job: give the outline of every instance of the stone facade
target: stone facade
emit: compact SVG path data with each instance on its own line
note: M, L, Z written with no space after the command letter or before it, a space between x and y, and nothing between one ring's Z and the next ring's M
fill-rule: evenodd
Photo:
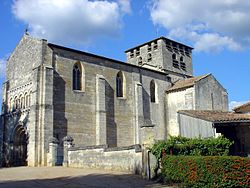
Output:
M45 40L35 39L25 34L9 58L7 64L7 77L3 87L3 106L1 118L1 143L3 165L8 166L28 165L33 166L49 166L67 164L73 165L75 149L64 149L68 147L78 148L103 145L108 148L122 148L134 145L139 145L143 146L155 140L161 140L166 138L168 134L175 134L175 130L178 125L177 120L170 128L168 118L169 112L179 110L172 105L182 97L171 97L165 92L173 86L176 81L193 77L192 68L192 48L168 39L161 37L126 51L127 62L122 62L115 60L49 43ZM211 81L200 83L213 88L216 94L220 95L221 86L211 78ZM211 100L201 96L205 87L198 87L196 96L202 100ZM216 105L226 105L227 101L216 101ZM78 149L80 153L87 155L89 150ZM72 138L73 143L66 143L64 138ZM144 155L132 153L129 157ZM124 155L113 152L118 158ZM197 102L196 106L201 105Z

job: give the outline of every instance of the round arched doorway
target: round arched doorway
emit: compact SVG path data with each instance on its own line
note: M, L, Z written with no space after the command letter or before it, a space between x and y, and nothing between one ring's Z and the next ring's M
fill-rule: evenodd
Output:
M22 125L18 125L15 129L14 131L13 138L13 153L12 157L13 161L13 166L26 166L27 164L27 146L28 138L27 133L25 129Z

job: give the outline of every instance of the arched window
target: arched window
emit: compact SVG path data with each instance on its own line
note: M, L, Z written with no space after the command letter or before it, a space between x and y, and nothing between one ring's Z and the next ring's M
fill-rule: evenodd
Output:
M80 62L78 62L74 64L73 71L73 80L72 78L73 86L73 90L85 91L84 90L84 70Z
M152 43L148 44L148 52L152 51L151 50L151 44Z
M136 56L139 56L140 54L140 49L138 47L136 50Z
M183 56L181 56L180 59L180 65L182 70L186 71L186 64L185 64Z
M177 57L175 53L173 55L172 53L172 58L173 60L177 60Z
M141 65L142 65L142 57L139 57L138 60L138 64Z
M18 100L17 95L14 99L14 107L13 108L14 110L18 108Z
M10 98L9 102L9 106L8 109L9 107L9 112L12 112L13 108L13 100L14 99Z
M20 108L21 103L21 99L19 98L18 97L17 104L17 108Z
M28 102L29 98L27 91L24 95L25 100L24 107L25 108L29 107L28 106Z
M31 105L31 91L28 93L27 91L24 95L24 99L25 97L24 101L23 108L29 108Z
M32 106L31 105L31 98L32 94L31 96L31 90L28 95L28 107Z
M179 68L179 64L177 59L177 55L174 53L172 54L173 66L175 68Z
M125 79L122 72L120 71L119 71L116 77L116 85L117 97L124 97L125 95Z
M154 80L151 80L150 85L150 96L151 102L155 103L157 100L157 88Z
M21 94L19 98L20 98L20 108L23 109L25 105L24 98L25 97Z
M80 66L77 64L75 64L73 68L73 90L81 90L81 73L82 75L81 71Z
M153 43L154 45L153 47L155 51L158 47L157 41L156 41Z
M183 56L180 57L180 62L183 62L184 60Z
M152 56L150 52L148 55L148 61L152 61Z

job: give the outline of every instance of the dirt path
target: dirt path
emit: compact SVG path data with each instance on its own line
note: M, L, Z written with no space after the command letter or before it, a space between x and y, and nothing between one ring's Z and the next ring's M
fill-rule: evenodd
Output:
M156 184L152 182L142 179L136 175L127 174L122 172L118 172L102 170L84 169L75 168L53 167L18 167L14 168L4 168L0 169L0 188L4 187L5 188L55 188L86 188L115 188L150 187L154 188L167 187L160 184Z

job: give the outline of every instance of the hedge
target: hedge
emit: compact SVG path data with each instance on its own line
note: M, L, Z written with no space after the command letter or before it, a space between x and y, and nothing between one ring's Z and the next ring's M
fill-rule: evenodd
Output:
M205 187L209 188L218 187L250 187L250 158L223 156L173 156L166 155L162 160L162 175L165 182L170 183L180 183L184 187Z
M229 149L233 142L232 142L228 139L222 136L215 138L209 138L205 139L199 138L187 138L179 136L177 137L171 137L168 139L163 141L159 141L155 143L151 149L150 149L153 154L159 159L162 157L162 151L164 150L166 154L172 155L201 156L227 156L229 153Z

